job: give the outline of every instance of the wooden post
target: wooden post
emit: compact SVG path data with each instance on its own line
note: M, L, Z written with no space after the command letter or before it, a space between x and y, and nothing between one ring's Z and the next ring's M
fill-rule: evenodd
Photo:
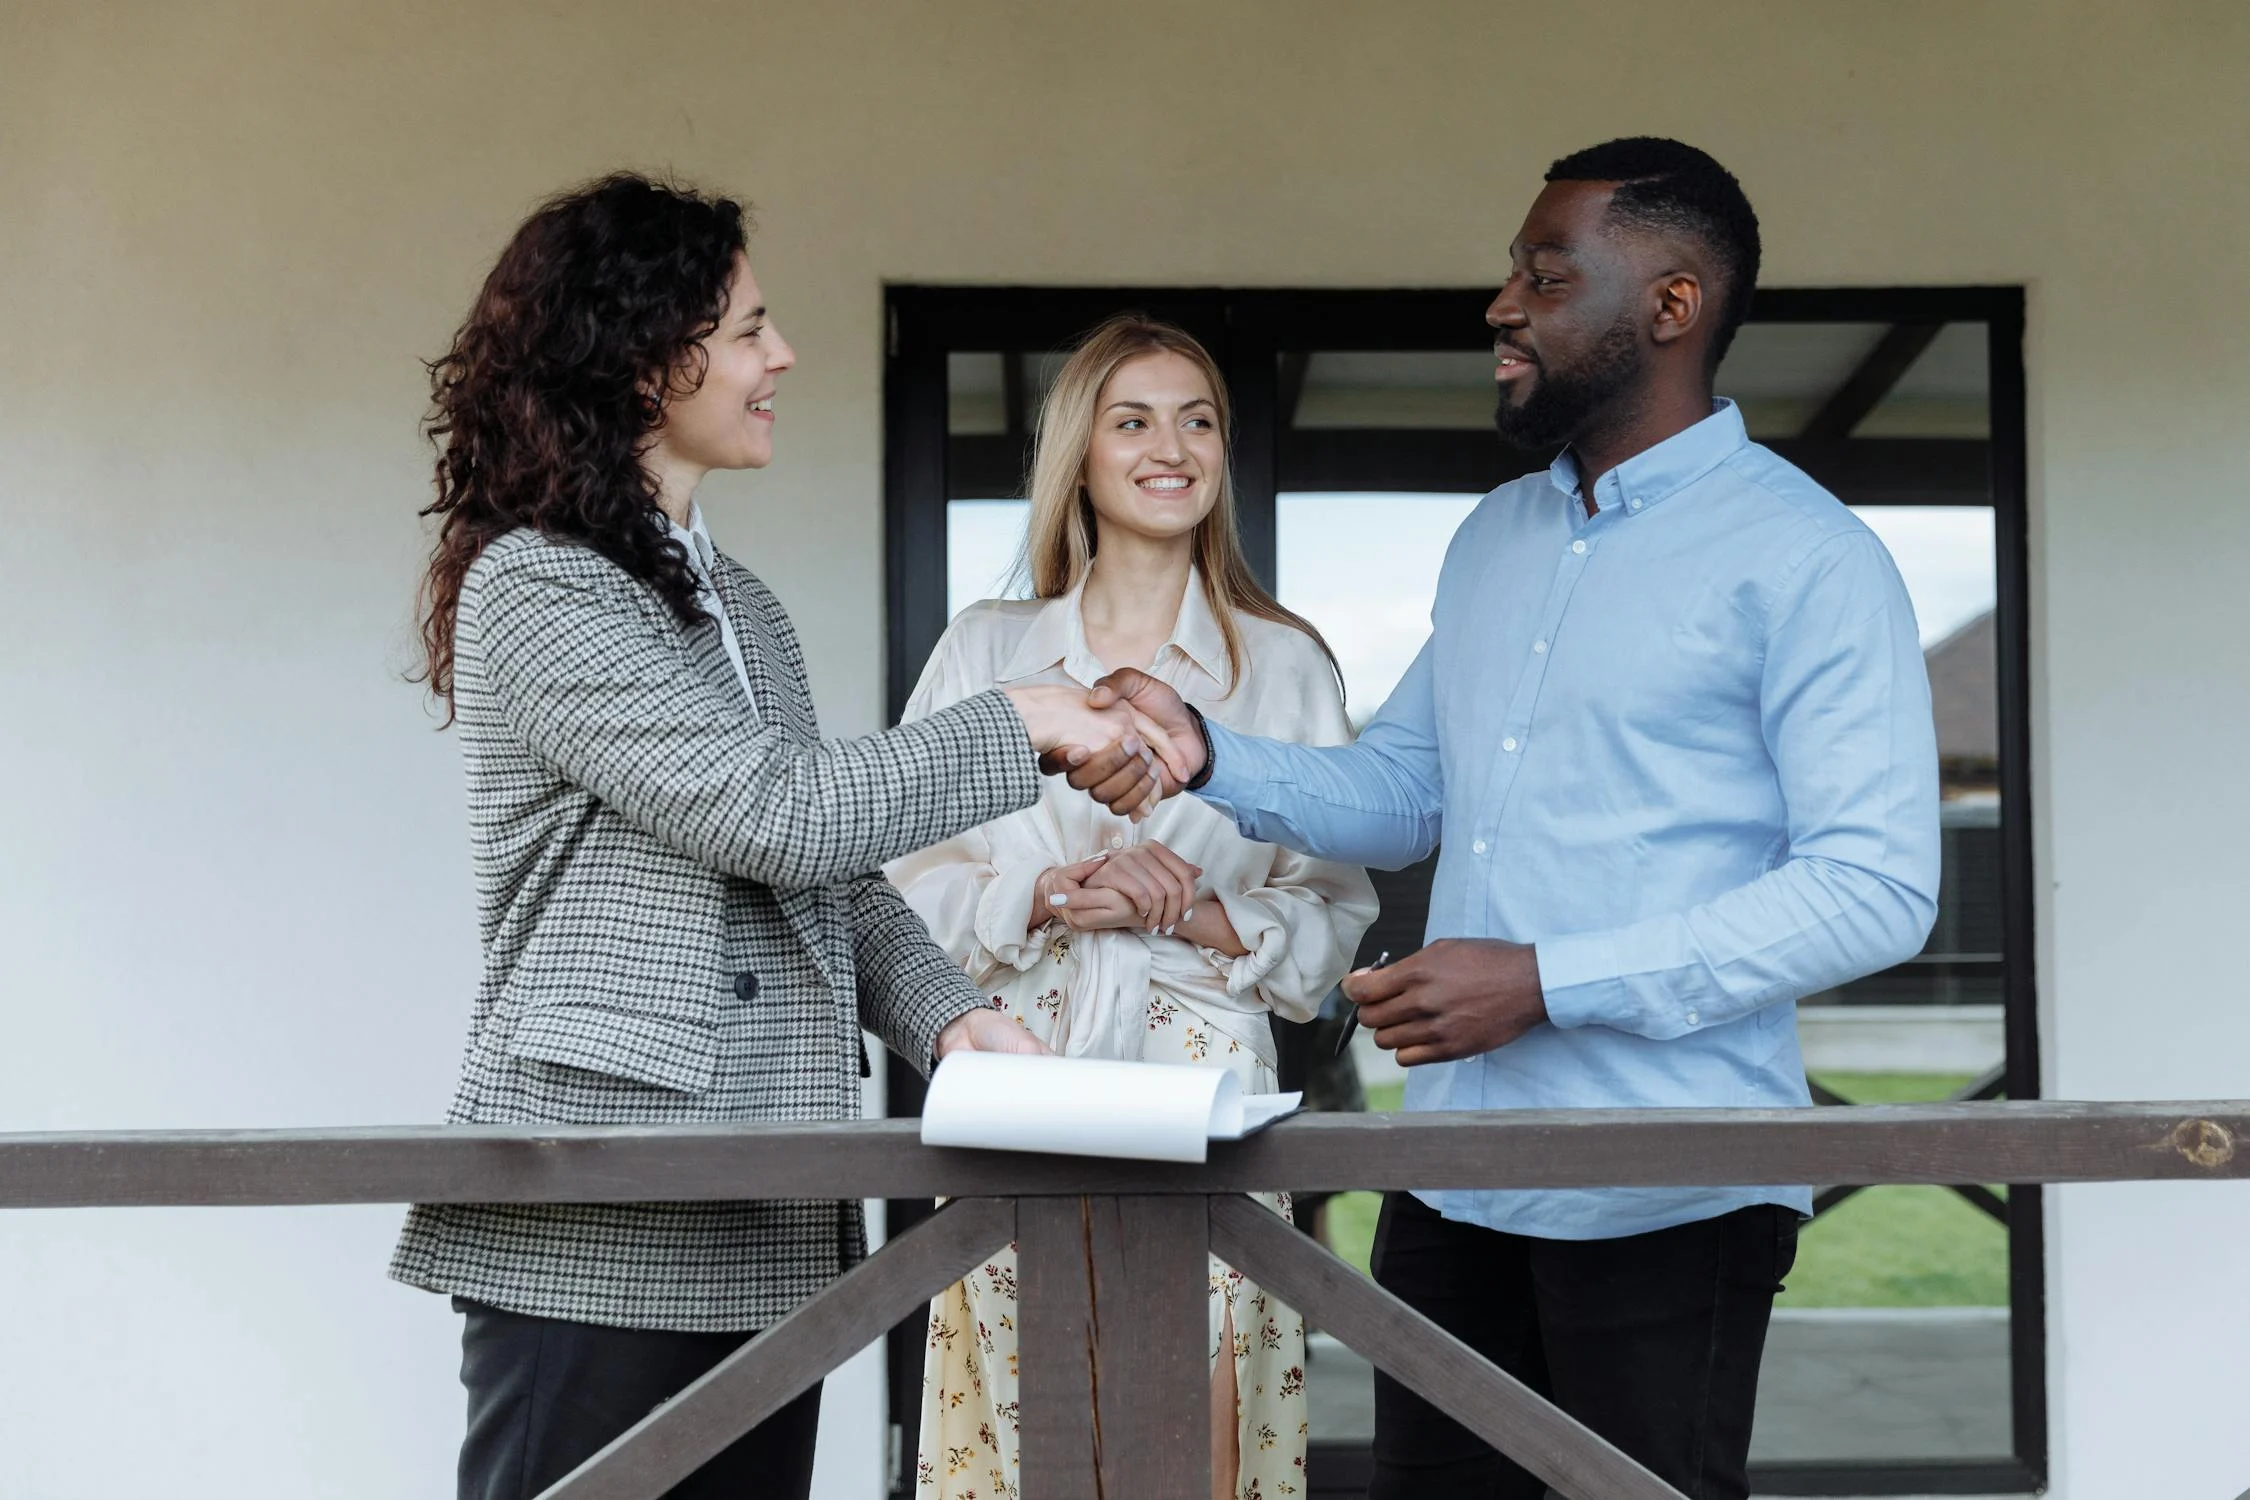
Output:
M1038 1500L1141 1500L1208 1495L1210 1449L1208 1279L1209 1222L1206 1199L1197 1195L1024 1198L1018 1206L1021 1492Z

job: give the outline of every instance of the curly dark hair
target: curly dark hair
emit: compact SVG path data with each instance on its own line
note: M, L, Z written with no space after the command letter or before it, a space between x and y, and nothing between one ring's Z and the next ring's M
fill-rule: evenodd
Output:
M433 401L424 429L437 450L434 501L420 513L439 521L417 606L425 661L414 675L452 710L456 611L464 575L493 539L522 526L590 547L657 592L684 623L700 618L695 576L684 548L671 538L658 505L658 483L640 460L672 397L696 390L707 372L701 342L723 319L733 270L746 245L747 219L740 203L620 172L546 201L518 230L499 258L447 352L429 365Z

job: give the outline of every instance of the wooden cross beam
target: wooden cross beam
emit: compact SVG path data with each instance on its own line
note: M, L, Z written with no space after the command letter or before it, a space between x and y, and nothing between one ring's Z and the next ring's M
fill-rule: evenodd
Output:
M540 1495L540 1500L655 1500L686 1477L1008 1242L1015 1227L1014 1203L1004 1199L967 1199L949 1204L895 1240L717 1365Z
M1247 1197L1214 1197L1210 1202L1212 1250L1547 1484L1567 1500L1687 1500L1680 1492L1440 1327Z

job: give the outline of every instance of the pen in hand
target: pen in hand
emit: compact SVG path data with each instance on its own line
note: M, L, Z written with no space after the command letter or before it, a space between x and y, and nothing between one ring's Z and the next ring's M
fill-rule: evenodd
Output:
M1355 1002L1336 1044L1334 1057L1339 1059L1344 1056L1353 1037L1360 1025L1358 1007ZM1381 952L1368 968L1372 970L1385 968L1391 961L1391 954L1386 950Z

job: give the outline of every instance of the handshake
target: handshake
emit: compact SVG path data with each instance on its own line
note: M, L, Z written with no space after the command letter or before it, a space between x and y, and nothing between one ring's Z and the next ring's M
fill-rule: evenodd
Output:
M1004 689L1022 718L1044 773L1061 776L1115 813L1140 821L1204 769L1207 746L1190 710L1174 690L1143 671L1122 668L1105 676L1088 691L1072 685L1031 685Z

